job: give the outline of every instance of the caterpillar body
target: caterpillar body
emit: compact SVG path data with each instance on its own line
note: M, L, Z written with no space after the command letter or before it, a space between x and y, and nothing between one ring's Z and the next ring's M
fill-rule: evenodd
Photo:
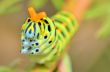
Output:
M31 17L27 19L25 23L22 25L21 34L21 43L22 47L21 49L21 53L26 54L28 54L31 58L33 60L37 63L40 64L44 64L51 63L51 62L56 60L57 59L66 52L66 47L68 43L71 39L72 37L76 32L79 26L76 19L75 18L71 13L62 11L63 12L60 12L50 18L46 16L47 15L43 12L36 14L34 10L32 9L34 8L29 8L29 12Z

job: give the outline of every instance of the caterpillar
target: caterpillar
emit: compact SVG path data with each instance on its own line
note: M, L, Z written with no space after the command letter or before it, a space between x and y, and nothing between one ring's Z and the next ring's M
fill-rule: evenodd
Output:
M66 52L66 47L69 42L72 38L72 37L76 32L78 30L79 26L76 19L75 18L71 13L63 11L59 12L55 15L50 18L47 16L45 12L36 13L34 9L31 7L29 8L28 9L30 16L25 22L22 26L21 31L21 52L22 54L26 54L30 56L32 60L34 60L36 63L41 64L47 64L51 62L56 60L57 59Z

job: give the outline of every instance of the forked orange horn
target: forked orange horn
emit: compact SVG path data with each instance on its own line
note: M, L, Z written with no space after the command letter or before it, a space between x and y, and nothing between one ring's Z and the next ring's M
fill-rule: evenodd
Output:
M29 7L28 10L30 16L33 21L38 21L46 16L46 13L44 12L36 13L33 7Z

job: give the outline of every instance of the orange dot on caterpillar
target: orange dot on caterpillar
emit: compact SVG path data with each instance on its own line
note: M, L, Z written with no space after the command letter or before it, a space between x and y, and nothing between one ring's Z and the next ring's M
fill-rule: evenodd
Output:
M29 7L28 10L30 16L33 21L38 21L46 16L46 13L44 12L36 13L35 9L33 7Z

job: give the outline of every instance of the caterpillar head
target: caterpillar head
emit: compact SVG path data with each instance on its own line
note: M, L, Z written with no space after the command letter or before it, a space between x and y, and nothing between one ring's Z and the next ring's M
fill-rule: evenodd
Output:
M21 48L22 46L21 51L21 53L26 54L38 54L42 52L48 45L50 43L51 43L54 36L54 30L55 32L54 25L51 19L46 16L45 12L36 13L34 9L31 7L29 8L28 9L30 17L30 19L29 17L23 25L22 24L21 35L21 46L22 44Z

